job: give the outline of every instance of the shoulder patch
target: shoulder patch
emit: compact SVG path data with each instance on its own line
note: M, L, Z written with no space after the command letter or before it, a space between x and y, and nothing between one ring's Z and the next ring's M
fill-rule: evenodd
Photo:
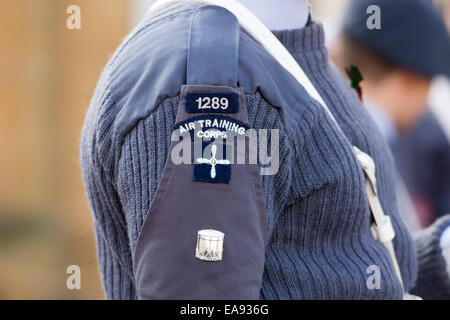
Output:
M173 129L178 130L181 135L189 133L192 140L200 142L201 148L201 152L194 156L194 166L193 181L213 183L229 183L231 178L232 168L232 162L229 158L233 153L228 154L228 147L227 139L234 142L234 137L244 137L249 127L246 123L229 116L221 115L208 114L206 115L200 115L189 118L176 124Z
M203 142L202 145L203 157L195 159L194 168L194 172L193 181L199 181L213 183L224 183L228 184L231 178L231 161L226 158L226 144L220 143L211 143ZM222 150L218 149L222 147ZM220 154L221 156L217 155Z
M212 115L203 115L195 116L184 121L178 123L173 126L175 130L180 130L180 134L187 132L194 134L193 138L208 139L214 138L215 139L219 138L226 139L228 133L232 133L236 135L244 135L249 127L246 123L225 115Z
M185 105L185 109L187 113L225 113L234 114L238 113L239 109L239 95L234 92L187 92L185 96L186 103Z

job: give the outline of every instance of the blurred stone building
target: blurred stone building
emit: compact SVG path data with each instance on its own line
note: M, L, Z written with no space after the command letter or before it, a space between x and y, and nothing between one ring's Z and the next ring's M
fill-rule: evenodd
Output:
M0 299L82 299L103 298L98 272L91 217L81 181L79 165L79 137L84 116L101 70L114 50L130 28L130 1L120 0L0 0L0 7L0 127ZM78 265L81 269L81 290L67 290L66 285L66 268L70 265ZM74 4L81 8L81 30L70 30L66 27L67 7Z

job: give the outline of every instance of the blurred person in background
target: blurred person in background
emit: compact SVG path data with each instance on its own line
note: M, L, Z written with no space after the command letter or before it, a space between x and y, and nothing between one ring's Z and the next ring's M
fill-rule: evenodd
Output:
M435 2L441 12L447 27L450 33L450 0L436 0Z
M400 213L411 231L429 225L433 222L436 216L447 214L450 210L446 205L449 201L450 163L448 132L449 97L448 82L446 78L450 76L450 41L444 21L439 13L428 0L352 0L349 5L345 16L342 34L331 51L331 56L337 63L343 72L348 74L352 81L352 86L356 89L365 106L391 147L398 167L403 176L397 178ZM450 231L448 227L441 235L440 242L448 268L450 259L447 248L450 244ZM367 21L372 11L367 9L374 5L378 6L380 23L378 28L369 28ZM355 75L349 74L352 65L361 72L362 79L356 74L356 81L362 80L360 84L354 83ZM415 207L403 183L403 177L415 200ZM421 190L428 198L426 203L416 190ZM430 217L430 209L424 211L424 207L434 207L434 215ZM448 12L448 1L443 8L443 12ZM415 235L430 232L426 228Z
M408 132L400 137L396 154L403 165L399 167L403 178L412 196L423 225L426 226L430 224L437 218L450 212L450 83L448 75L435 77L432 82L427 102L429 109L424 118ZM450 0L435 1L446 23L448 31L450 32Z
M413 197L412 203L401 179L398 179L399 194L401 194L402 212L405 219L413 230L430 224L434 219L430 218L430 210L423 209L429 207L416 190L425 187L428 194L439 194L438 198L447 199L450 179L449 162L449 155L434 157L430 140L435 141L436 134L430 129L420 133L421 144L416 142L416 146L423 145L421 149L406 151L404 140L423 119L427 119L428 106L427 101L432 91L433 78L439 75L450 76L450 41L443 19L428 0L398 1L377 0L379 1L351 1L344 19L343 33L331 54L343 70L353 65L358 67L364 80L360 83L364 104L391 147L400 173ZM377 5L380 9L380 28L370 29L366 23L369 16L366 9L372 5ZM449 209L440 210L440 215L450 212ZM436 159L442 163L434 168ZM444 154L448 153L448 148L444 147ZM419 162L420 157L427 160ZM435 160L428 159L431 155ZM433 124L434 132L437 126ZM430 181L425 185L424 180Z

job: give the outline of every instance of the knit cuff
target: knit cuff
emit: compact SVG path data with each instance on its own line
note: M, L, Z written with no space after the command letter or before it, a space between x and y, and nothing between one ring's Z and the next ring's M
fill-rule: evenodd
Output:
M426 229L421 231L414 235L418 261L418 276L415 287L411 292L420 296L424 299L450 299L450 278L446 268L446 262L443 256L440 244L440 239L445 229L450 226L450 215L446 215L438 220L431 226Z

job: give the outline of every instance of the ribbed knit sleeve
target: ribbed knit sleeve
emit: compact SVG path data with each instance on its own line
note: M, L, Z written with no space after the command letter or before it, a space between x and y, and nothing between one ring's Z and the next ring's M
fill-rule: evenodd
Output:
M83 128L81 142L81 165L84 184L93 216L97 246L97 250L100 272L104 289L108 299L132 299L136 296L131 264L131 254L124 216L112 178L114 176L110 159L111 150L110 145L104 143L111 132L111 124L113 119L109 116L115 104L109 98L108 90L105 85L105 81L101 80L91 103Z
M163 173L164 166L170 149L170 140L179 101L179 97L173 97L164 100L149 117L142 120L125 136L121 149L121 154L118 166L118 188L120 191L120 200L127 219L130 249L134 251L140 231L144 223L154 195L155 194Z
M130 35L112 57L97 85L83 128L81 143L81 164L84 183L93 215L100 272L107 299L136 299L135 280L133 269L133 255L140 232L147 217L148 211L161 179L170 148L170 139L179 102L179 93L166 95L153 107L151 112L131 127L119 142L114 130L117 119L135 88L136 82L129 80L134 77L141 82L140 72L148 74L148 70L140 66L152 55L143 46L146 42L138 37L148 34L149 25L146 21ZM274 175L266 175L261 177L267 211L268 238L286 204L292 178L290 146L279 109L273 106L258 92L248 92L245 96L250 127L256 129L278 129L279 139L279 171ZM180 19L188 19L183 15L189 15L192 5L172 7L164 14L171 18L178 14ZM143 53L140 61L128 66L130 59L122 58L122 54L135 60L138 52ZM268 130L268 145L271 146L271 131ZM162 18L153 23L157 25L167 21ZM125 82L130 82L130 89L125 89ZM135 44L137 49L130 49L130 44ZM152 78L148 85L155 85Z
M83 177L94 219L99 265L105 292L108 299L136 299L132 261L132 254L135 249L138 237L159 184L170 147L170 139L179 102L179 96L167 98L147 117L139 122L125 137L120 150L115 150L111 140L113 118L117 112L105 86L101 80L97 89L102 98L94 96L84 125L81 146L81 157ZM279 171L274 175L261 176L268 216L268 233L271 234L278 216L286 204L291 179L290 164L290 147L279 112L264 100L260 93L246 94L246 100L250 126L257 129L267 128L279 130L280 146ZM118 169L114 170L114 153L119 154ZM268 143L270 144L271 135L268 131Z
M438 220L431 226L419 232L414 235L418 260L418 277L414 288L413 293L420 296L425 299L450 299L450 280L445 259L444 259L440 245L440 241L442 234L446 228L450 227L450 215L446 215Z

